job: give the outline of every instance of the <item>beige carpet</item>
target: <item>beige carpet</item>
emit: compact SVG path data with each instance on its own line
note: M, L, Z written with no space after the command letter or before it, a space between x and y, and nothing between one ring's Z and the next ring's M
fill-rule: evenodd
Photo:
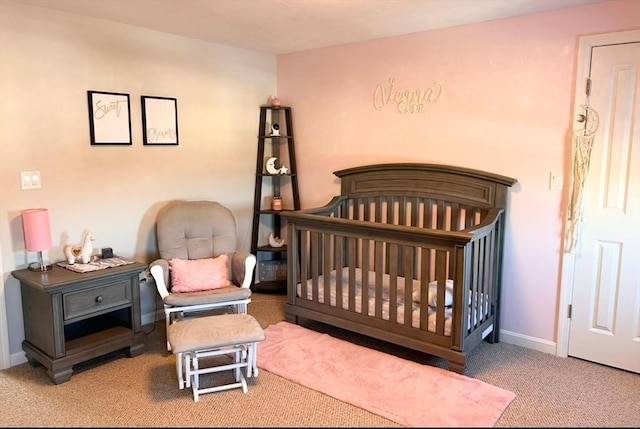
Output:
M57 386L50 383L43 367L32 367L27 363L0 371L0 426L7 427L304 427L397 427L401 425L263 370L255 381L251 379L247 395L238 389L205 395L196 404L189 390L178 390L174 355L165 352L164 322L160 320L145 340L146 348L143 354L134 358L127 358L122 354L116 354L77 366L70 381ZM494 344L483 343L469 356L466 375L516 393L516 398L496 423L496 427L640 427L640 375L634 374L571 358L558 358L551 355L504 343ZM338 338L349 338L355 343L378 349L425 365L442 366L443 362L439 359L316 324L308 324L320 331L330 332ZM265 327L284 320L284 296L255 294L248 311Z

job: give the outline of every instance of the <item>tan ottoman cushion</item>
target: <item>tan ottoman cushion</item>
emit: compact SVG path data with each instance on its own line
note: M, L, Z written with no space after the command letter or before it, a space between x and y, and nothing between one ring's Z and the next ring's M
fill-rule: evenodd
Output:
M264 331L254 317L247 314L225 314L178 321L169 325L168 338L173 354L219 348L227 346L259 342L265 339Z

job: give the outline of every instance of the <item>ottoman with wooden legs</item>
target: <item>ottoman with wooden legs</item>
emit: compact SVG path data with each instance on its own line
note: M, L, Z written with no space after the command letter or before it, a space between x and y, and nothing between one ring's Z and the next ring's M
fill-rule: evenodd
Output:
M180 389L192 388L194 401L198 401L200 395L235 388L241 388L245 394L248 390L246 378L258 377L257 358L257 345L265 339L265 333L255 318L247 314L224 314L176 321L169 326L168 337L172 352L176 355L176 369ZM223 371L233 371L235 376L235 382L204 388L200 388L200 375ZM200 368L200 359L206 357L222 356L227 354L233 358L231 363L213 366L205 368Z

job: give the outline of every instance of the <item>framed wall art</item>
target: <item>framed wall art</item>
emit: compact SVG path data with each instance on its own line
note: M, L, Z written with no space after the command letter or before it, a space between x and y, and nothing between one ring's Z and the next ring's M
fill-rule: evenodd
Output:
M147 96L141 96L141 106L143 126L143 145L178 145L178 129L177 106L177 98Z
M90 128L91 145L132 145L131 130L130 100L128 94L109 92L87 91L88 95L89 120Z

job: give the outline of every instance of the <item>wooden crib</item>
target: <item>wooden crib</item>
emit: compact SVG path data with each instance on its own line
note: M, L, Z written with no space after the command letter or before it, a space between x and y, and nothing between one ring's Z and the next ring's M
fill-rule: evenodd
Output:
M317 321L444 358L452 371L464 373L467 354L485 338L490 342L498 342L503 240L508 188L516 183L515 179L481 171L444 165L400 163L363 166L334 172L341 180L341 194L322 207L282 213L287 223L287 240L288 278L286 312L287 322L298 323L300 318Z

